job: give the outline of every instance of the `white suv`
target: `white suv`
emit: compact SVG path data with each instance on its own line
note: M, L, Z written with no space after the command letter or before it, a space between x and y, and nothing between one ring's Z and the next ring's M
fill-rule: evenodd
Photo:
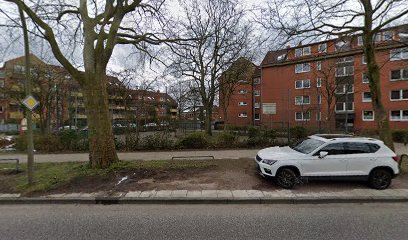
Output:
M359 137L354 137L350 135L322 134L311 136L295 145L290 147L272 147L260 150L255 158L257 165L257 169L262 176L269 177L273 177L281 187L290 189L302 179L325 178L333 179L342 178L368 181L371 187L378 189L385 189L391 184L392 178L398 175L399 171L398 164L399 159L395 153L391 150L381 141L376 139Z

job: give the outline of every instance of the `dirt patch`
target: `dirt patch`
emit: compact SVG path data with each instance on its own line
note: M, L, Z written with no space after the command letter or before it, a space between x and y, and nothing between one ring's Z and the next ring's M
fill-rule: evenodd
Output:
M281 189L270 180L263 178L256 173L254 159L235 159L225 160L207 160L211 162L207 167L181 169L177 168L153 169L129 169L114 171L100 175L93 175L76 177L67 182L53 186L53 187L45 192L36 192L25 195L30 196L37 196L41 195L78 192L88 193L101 191L113 195L130 191L163 190L216 190L221 189L236 190L249 189L270 191ZM344 191L359 188L368 188L366 183L362 182L338 182L316 181L302 184L294 189L299 192L308 192L312 191L316 192L327 191ZM11 187L15 184L15 177L25 173L20 173L16 174L0 172L0 193L11 193L18 192ZM391 188L397 189L404 188L408 189L408 174L403 173L393 181Z

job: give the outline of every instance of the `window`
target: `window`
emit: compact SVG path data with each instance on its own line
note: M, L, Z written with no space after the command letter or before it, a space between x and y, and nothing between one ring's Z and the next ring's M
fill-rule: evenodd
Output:
M372 151L370 147L371 146L366 143L356 142L345 142L344 145L345 154L359 154L372 153Z
M3 113L3 106L0 106L0 113Z
M321 151L325 151L328 152L328 155L337 155L344 154L344 150L343 143L334 143L326 146L319 150L319 153L315 153L318 155Z
M317 112L316 115L316 119L317 121L321 121L321 112Z
M383 39L384 41L388 41L393 39L393 32L389 31L385 31L387 32L383 32Z
M23 73L25 70L25 66L19 65L14 65L14 72L17 73Z
M390 79L391 81L404 80L408 80L408 67L407 69L403 69L393 70L391 72L391 79Z
M350 41L345 39L341 40L340 40L335 43L335 47L336 51L345 51L350 49Z
M365 55L362 55L362 64L367 64L366 57Z
M257 85L261 83L261 79L258 77L259 78L254 78L253 81L254 85Z
M307 47L299 48L295 49L295 57L298 57L306 55L310 55L311 53L311 47L309 46Z
M403 100L408 100L408 89L403 89L399 90L392 90L390 93L390 100L394 101Z
M310 112L295 112L295 120L298 121L305 121L310 120Z
M295 99L295 105L303 105L310 104L310 96L296 96Z
M337 104L336 102L336 107L335 111L338 112L342 112L346 111L346 104L347 106L347 111L354 111L354 104L353 102L349 102L347 105L345 102L338 102Z
M357 45L359 46L363 46L363 37L362 36L358 36L357 39Z
M322 81L321 83L321 78L317 78L316 82L316 86L319 87L321 87Z
M295 73L299 73L308 72L310 71L310 63L305 63L301 64L296 64L295 67Z
M239 106L247 106L247 102L239 102Z
M248 92L245 90L239 90L239 94L246 94Z
M366 73L363 73L362 76L362 83L369 83L369 81L368 77Z
M354 59L351 55L350 57L346 57L338 58L336 60L336 64L343 63L353 62L354 60Z
M295 48L295 57L299 57L302 56L303 52L301 48L297 48L296 50Z
M4 78L5 76L5 75L4 71L0 70L0 78Z
M162 102L165 101L163 97L160 97L160 101Z
M0 87L3 88L4 88L5 84L5 80L4 79L0 79Z
M342 85L338 85L335 92L337 94L345 94L346 92L347 84L340 84ZM354 91L354 86L351 84L348 85L347 93L353 93Z
M318 47L318 51L319 53L323 53L327 52L327 43L321 43L323 44L319 44Z
M373 40L377 43L381 41L382 37L381 38L381 33L378 33L374 35Z
M354 73L354 67L352 66L343 66L345 67L340 67L336 68L336 77L347 76L353 75Z
M362 95L362 102L372 102L371 96L371 92L363 92Z
M320 71L322 67L321 62L322 61L317 61L316 65L316 69L319 71Z
M318 95L317 96L317 103L320 104L321 104L322 100L322 98L320 94Z
M260 114L259 113L255 113L254 119L256 120L260 120Z
M362 113L362 120L365 121L374 121L374 111L370 110L364 110Z
M394 110L390 111L390 120L393 121L408 121L408 110Z
M404 48L394 49L390 50L390 60L393 61L408 59L408 47L406 47Z
M240 83L245 84L249 82L246 80L242 80L242 79L237 82Z
M245 118L247 117L247 113L245 112L241 112L243 113L239 113L238 117Z
M260 108L260 103L259 102L255 102L254 104L254 108Z
M310 88L310 80L308 79L306 80L296 80L295 83L295 88L298 89Z
M261 94L260 90L254 90L254 96L260 96Z

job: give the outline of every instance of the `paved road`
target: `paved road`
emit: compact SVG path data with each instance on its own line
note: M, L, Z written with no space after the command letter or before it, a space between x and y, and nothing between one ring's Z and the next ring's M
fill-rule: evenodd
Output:
M405 239L408 235L408 204L346 204L324 205L145 205L141 205L113 205L109 206L93 205L0 205L0 238L8 240L21 239L56 239L60 240L73 239L155 239L270 239L295 239L332 240L393 239Z
M129 160L168 160L173 157L182 156L213 156L217 159L229 159L248 158L252 158L255 156L259 149L247 149L241 150L236 149L232 150L206 150L184 151L167 151L145 152L134 152L118 153L120 159L128 161ZM35 154L35 162L58 162L87 161L89 156L88 153L72 153L68 154ZM27 158L26 154L0 153L0 158L19 158L21 162L25 163ZM405 145L399 143L395 143L395 147L397 154L408 154L408 146L403 146Z

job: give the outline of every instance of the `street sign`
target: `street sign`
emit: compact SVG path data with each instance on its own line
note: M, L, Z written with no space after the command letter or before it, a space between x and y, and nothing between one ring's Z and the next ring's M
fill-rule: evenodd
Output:
M21 121L20 126L21 124L21 129L22 131L26 131L27 129L27 119L25 118L24 117Z
M29 95L23 100L23 103L31 112L39 103L33 96Z
M276 114L276 103L263 103L262 106L263 114Z

